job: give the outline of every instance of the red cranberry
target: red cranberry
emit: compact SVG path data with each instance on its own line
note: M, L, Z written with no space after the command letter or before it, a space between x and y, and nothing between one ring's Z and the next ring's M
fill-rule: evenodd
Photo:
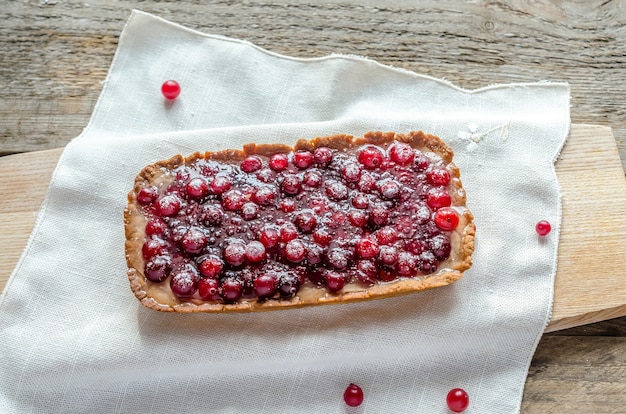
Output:
M372 191L376 188L376 181L372 175L366 173L362 173L359 181L357 185L357 188L361 191L365 193L368 193Z
M286 154L279 153L272 155L269 159L269 167L273 170L278 172L282 171L287 168L288 164L288 158Z
M293 160L294 165L300 169L304 169L308 168L312 165L314 160L314 156L311 152L303 150L299 150L295 152Z
M427 170L431 163L430 159L427 156L420 152L416 150L416 155L414 161L414 165L416 170L419 172Z
M360 209L366 209L369 205L369 201L368 197L364 194L357 194L352 198L351 202L354 207Z
M294 274L284 274L280 279L278 289L280 296L284 298L291 298L295 296L299 289L301 284L300 278Z
M203 220L206 224L211 225L219 225L223 221L224 217L224 213L222 209L219 205L205 205L203 207L202 214Z
M289 174L284 176L281 184L281 188L284 193L291 195L295 195L299 193L301 189L301 182L297 175Z
M360 150L357 157L358 161L368 169L375 169L381 166L384 159L382 151L378 147L369 145Z
M391 200L398 198L400 194L400 187L398 183L389 179L379 183L378 189L382 197L386 199Z
M395 243L398 239L398 234L394 227L387 226L379 229L375 234L377 240L379 244L383 245L387 245Z
M466 391L460 388L456 388L449 391L447 395L446 400L448 407L452 412L459 413L465 411L469 405L469 397Z
M426 172L426 178L429 183L433 185L440 186L447 186L450 181L450 174L447 169L443 168L435 167L437 168L432 168Z
M179 83L174 80L168 80L163 83L161 87L161 91L164 97L169 100L172 100L178 97L181 91L181 87L180 87Z
M347 268L350 263L350 253L345 250L346 249L340 248L332 248L327 252L326 257L326 261L329 265L335 269L340 270Z
M250 173L258 170L262 168L263 164L261 159L257 156L252 155L252 156L247 157L243 160L242 161L240 165L241 170L247 173Z
M316 268L312 268L307 275L308 278L314 285L319 286L323 286L324 284L324 277L326 272L325 269Z
M167 256L155 256L150 259L146 262L144 272L147 279L153 282L159 283L165 280L169 275L172 268L172 264L171 259Z
M332 292L337 292L341 290L345 285L345 277L341 274L337 272L333 271L327 271L324 276L324 282L328 290Z
M296 208L297 206L295 201L291 199L284 199L286 200L282 200L279 207L282 212L287 213L293 212Z
M405 143L396 143L390 148L389 153L391 160L401 165L405 165L413 162L414 158L414 153L413 148L409 145Z
M420 239L414 239L407 242L406 246L406 250L416 255L419 255L429 247L426 242Z
M362 210L350 210L348 213L348 219L351 224L356 227L363 227L367 224L368 218L368 213Z
M323 179L323 178L320 172L313 170L309 170L304 174L303 179L303 184L309 187L317 188L317 187L321 186Z
M157 199L158 195L158 191L156 187L152 186L148 187L143 187L137 194L137 200L140 204L145 205L151 204Z
M275 190L271 187L263 186L258 188L254 194L254 201L261 205L269 205L274 203L276 196Z
M304 233L309 233L313 231L317 223L317 219L313 213L308 211L301 211L295 216L294 221L295 225Z
M259 241L267 248L272 248L279 242L280 234L278 229L274 227L266 227L261 230L259 237Z
M325 187L326 195L330 198L337 201L343 200L348 197L348 188L344 184L339 181L333 180L328 180Z
M355 407L361 405L364 399L364 395L362 389L358 385L351 383L346 389L343 396L345 402L348 406Z
M277 277L273 274L265 274L261 275L254 280L254 291L256 295L259 299L266 299L272 297L276 292L278 287L277 282Z
M233 266L239 266L244 263L245 257L246 247L243 242L234 241L229 243L225 248L223 254L224 258L226 262Z
M222 199L222 204L225 210L234 211L238 210L243 206L246 201L245 195L241 191L234 189L223 194Z
M323 228L317 228L313 233L313 240L318 244L321 246L328 246L332 240L333 236L332 235L327 229Z
M197 177L190 179L186 186L186 191L188 195L192 197L199 198L203 197L208 193L209 189L209 185L205 179L201 177Z
M217 195L221 195L227 191L233 186L229 178L224 176L216 176L211 183L210 186L212 192Z
M341 174L344 180L348 182L357 182L360 180L361 170L357 164L353 162L349 162L341 169Z
M361 282L367 284L371 284L375 283L378 272L378 268L373 260L358 260L356 264L356 278Z
M256 263L260 262L266 258L266 252L265 247L262 242L256 241L252 241L247 244L245 251L245 257L249 262Z
M536 225L536 233L543 237L547 236L549 234L551 230L551 226L549 222L545 220L540 220Z
M319 246L315 244L310 244L310 245L306 247L307 252L306 257L307 263L310 265L315 265L319 264L322 260L323 254L323 249Z
M379 247L377 242L371 238L364 237L357 241L355 248L356 253L359 257L364 259L376 257L378 254Z
M432 273L436 270L437 266L437 259L433 253L429 251L424 251L419 257L419 265L420 269L424 274L428 274Z
M295 263L299 263L305 258L306 254L306 248L304 244L300 239L294 239L290 241L285 245L284 252L285 258L291 262Z
M161 216L172 216L178 213L181 207L181 199L177 195L173 194L168 194L170 195L165 195L158 199L156 203L156 209L157 213Z
M452 209L448 207L444 207L439 209L435 212L434 219L435 223L439 229L446 231L452 231L458 226L459 222L459 217L457 213Z
M270 169L268 168L263 168L256 172L256 178L260 181L264 183L273 183L276 179L276 173Z
M398 259L396 263L396 271L398 275L405 276L411 276L415 275L418 269L418 262L415 256L410 253L406 252L400 252L398 255Z
M146 225L145 230L147 236L160 235L164 234L167 228L167 224L161 219L157 217L152 217Z
M207 278L201 279L198 283L198 293L201 298L206 301L216 301L220 300L219 289L219 283L217 279L212 279Z
M379 258L380 262L386 265L390 266L396 263L398 259L398 253L396 248L391 246L381 246L379 252Z
M220 286L219 293L223 300L227 303L231 303L235 302L240 299L243 292L243 282L237 279L233 278L227 278L222 281Z
M428 191L426 198L426 202L429 207L435 210L444 207L450 206L452 201L449 193L445 189L436 187Z
M391 282L397 279L397 275L394 271L389 269L381 268L379 271L378 275L378 279L383 282Z
M369 215L369 220L373 225L378 226L382 226L386 225L389 217L389 211L386 207L378 205L380 206L375 206L371 208Z
M285 223L280 229L280 240L284 243L286 243L297 238L299 234L296 227L291 223Z
M182 247L186 252L191 253L198 253L205 247L207 243L207 239L204 233L200 229L196 228L190 228L183 236L180 242Z
M327 147L318 147L313 151L314 161L321 166L325 166L329 164L333 157L333 153L331 149Z
M163 240L158 238L151 238L144 243L142 247L142 254L145 259L148 259L155 256L160 255L164 253L167 247L167 243Z
M451 244L449 239L445 235L442 234L435 236L429 240L428 244L430 249L438 260L445 260L449 257L451 250Z
M194 295L197 289L198 283L198 279L197 275L188 269L182 269L173 275L170 281L170 287L173 293L180 298L189 298Z
M213 279L217 279L223 270L224 264L223 262L218 256L212 255L202 261L199 268L201 275L206 278Z
M243 204L241 208L241 215L243 219L249 221L254 219L258 217L259 210L259 206L254 203L250 202L248 202Z

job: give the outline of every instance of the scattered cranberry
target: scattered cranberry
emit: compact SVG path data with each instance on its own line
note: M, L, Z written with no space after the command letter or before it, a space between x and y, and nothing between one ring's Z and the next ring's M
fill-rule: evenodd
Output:
M262 168L263 164L261 159L257 156L248 156L250 157L246 157L241 163L240 166L242 170L243 171L247 173L255 172L256 171Z
M214 255L211 255L203 260L200 265L199 269L201 274L206 278L217 279L221 273L223 269L224 264L222 260L218 257Z
M449 184L450 180L450 174L447 169L443 168L437 168L433 168L427 171L426 176L427 181L432 185L441 186L445 186Z
M278 172L282 171L287 168L289 160L286 154L279 153L272 155L269 159L269 167L273 170Z
M356 253L359 257L364 259L376 257L378 254L379 247L377 242L370 238L361 238L356 244L355 251L356 249Z
M204 196L208 193L209 189L209 185L205 179L201 177L195 177L190 180L187 184L186 189L187 194L193 197L199 198Z
M174 274L170 280L170 287L173 293L180 298L188 298L194 295L197 289L198 283L198 276L188 269L183 269Z
M169 100L172 100L178 97L181 91L181 87L180 87L179 83L174 80L168 80L163 83L161 87L161 91L164 97Z
M245 259L246 247L243 242L232 242L224 248L223 256L226 262L233 266L239 266L243 264Z
M169 275L172 267L171 259L166 256L155 256L146 262L145 267L145 274L147 278L151 281L156 283L164 281Z
M291 262L296 263L301 262L305 258L306 254L306 248L304 244L301 240L297 239L292 239L294 240L289 241L285 246L284 252L286 259Z
M367 146L359 152L357 157L358 161L368 169L372 170L377 168L381 166L384 159L382 151L378 147L374 146Z
M164 216L172 216L178 213L181 207L181 200L178 196L174 194L165 195L157 200L156 205L156 209L159 215Z
M210 185L211 191L215 194L220 195L224 193L229 190L232 186L231 181L227 177L223 176L216 176Z
M137 194L137 200L140 204L145 205L151 204L157 199L158 195L158 191L156 187L152 186L148 187L143 187Z
M361 405L364 399L364 395L362 389L357 385L352 383L345 389L343 397L345 402L348 406L355 407Z
M289 174L291 175L285 175L281 184L281 188L284 193L291 195L295 195L299 193L301 189L302 182L300 180L297 175Z
M540 220L536 225L536 231L539 235L543 237L549 234L551 230L551 226L549 222L545 220Z
M200 230L196 228L191 228L185 233L180 242L182 247L186 252L191 253L198 253L205 247L207 243L207 239L204 233Z
M458 413L465 411L469 405L469 397L466 391L460 388L455 388L450 391L447 395L446 400L448 406L451 411Z
M447 207L439 208L435 213L434 218L435 223L440 230L448 231L452 231L458 226L459 222L459 217L457 213L451 208Z
M395 143L390 149L389 153L391 160L399 164L404 165L408 164L413 162L414 158L414 153L413 148L409 145L405 143Z
M219 291L219 283L217 279L203 278L198 283L198 293L201 298L206 301L219 301L221 297L220 298Z
M254 281L254 291L256 295L259 299L265 299L271 297L276 293L278 286L276 277L272 274L264 274L257 277Z
M444 189L438 187L434 187L427 193L426 200L427 205L433 209L437 209L450 206L452 202L450 194Z
M263 261L266 256L266 252L264 244L258 241L253 241L248 243L245 249L245 256L247 260L253 263L257 263Z
M219 293L223 300L227 303L232 303L237 301L241 296L243 292L243 284L240 280L232 278L227 278L222 281L220 288Z
M295 152L293 162L295 166L301 169L305 169L310 167L313 163L314 159L314 155L308 151L300 150Z

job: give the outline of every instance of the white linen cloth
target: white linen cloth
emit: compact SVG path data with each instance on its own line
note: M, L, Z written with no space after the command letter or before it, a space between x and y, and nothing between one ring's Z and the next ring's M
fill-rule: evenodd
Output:
M389 67L361 57L335 55L307 60L281 56L242 41L196 32L135 10L121 35L117 52L89 126L65 150L54 173L47 197L28 245L0 301L0 412L5 413L353 413L447 413L446 393L455 386L466 389L471 401L467 413L518 413L528 366L550 315L560 222L560 195L553 165L569 132L569 89L567 84L545 82L491 86L475 91L462 90L444 81ZM474 265L462 280L447 287L397 298L353 304L250 314L165 314L143 308L131 293L126 275L122 213L135 176L145 165L180 153L240 147L247 142L285 142L337 133L359 135L371 130L406 132L417 129L439 136L453 148L477 227ZM341 394L351 381L363 387L366 401L356 409L345 406ZM183 91L175 102L166 102L159 92L162 81L176 79ZM547 218L554 228L544 241L535 234L535 222Z

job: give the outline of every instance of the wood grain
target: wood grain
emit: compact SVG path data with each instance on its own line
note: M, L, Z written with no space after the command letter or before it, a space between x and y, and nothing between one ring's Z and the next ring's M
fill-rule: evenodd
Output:
M559 264L556 276L553 312L548 332L626 315L626 275L622 271L626 266L626 256L619 254L626 251L626 240L623 236L626 231L626 183L611 130L605 127L582 125L573 125L567 142L556 165L556 170L562 191L563 207L562 230L560 235ZM61 150L54 149L16 155L0 158L0 182L7 182L8 186L0 191L0 243L6 247L0 254L0 289L3 288L27 241ZM587 257L593 257L594 261L590 262Z
M572 118L574 122L604 125L613 127L622 161L626 167L626 84L623 80L626 63L626 2L596 0L586 1L485 1L427 0L416 2L406 0L374 1L328 1L318 4L311 0L241 1L212 1L206 2L169 0L144 2L99 0L83 1L7 1L0 10L0 47L3 62L0 67L0 153L6 154L60 147L79 134L89 118L117 45L117 38L132 8L137 7L195 29L249 40L275 52L304 57L322 56L333 52L364 55L385 63L449 80L465 88L476 88L495 83L545 80L566 81L572 85Z

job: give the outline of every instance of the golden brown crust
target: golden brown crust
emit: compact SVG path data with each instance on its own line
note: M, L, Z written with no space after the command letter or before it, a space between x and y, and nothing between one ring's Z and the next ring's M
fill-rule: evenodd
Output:
M133 189L128 195L128 205L124 212L125 233L126 237L125 246L128 274L131 290L144 306L158 311L187 313L208 312L240 312L274 310L316 305L345 303L392 297L449 285L462 277L464 271L471 267L474 244L475 227L471 212L465 208L465 194L461 184L459 169L452 163L453 151L438 137L420 132L410 132L406 134L399 134L391 132L370 132L359 138L343 134L317 138L310 140L299 139L293 148L282 144L249 144L244 146L242 150L228 150L217 152L195 153L186 158L180 155L146 166L136 177ZM356 290L331 293L322 288L309 287L319 291L307 296L299 295L291 299L273 299L269 300L243 299L237 303L229 304L204 302L197 300L182 301L166 290L162 294L173 300L173 304L163 303L158 294L148 294L148 287L155 284L146 279L142 271L145 263L141 253L141 249L145 239L145 220L137 202L137 193L143 187L154 182L155 178L162 175L164 170L170 171L184 164L200 159L209 159L219 161L237 161L254 154L269 156L275 153L291 151L301 149L312 150L318 147L325 146L336 149L349 149L367 144L384 145L395 140L405 142L418 149L432 152L444 162L450 171L454 206L462 207L461 220L462 226L455 231L459 236L457 242L458 255L445 270L432 275L397 279L392 282L381 282L370 287L363 286Z

